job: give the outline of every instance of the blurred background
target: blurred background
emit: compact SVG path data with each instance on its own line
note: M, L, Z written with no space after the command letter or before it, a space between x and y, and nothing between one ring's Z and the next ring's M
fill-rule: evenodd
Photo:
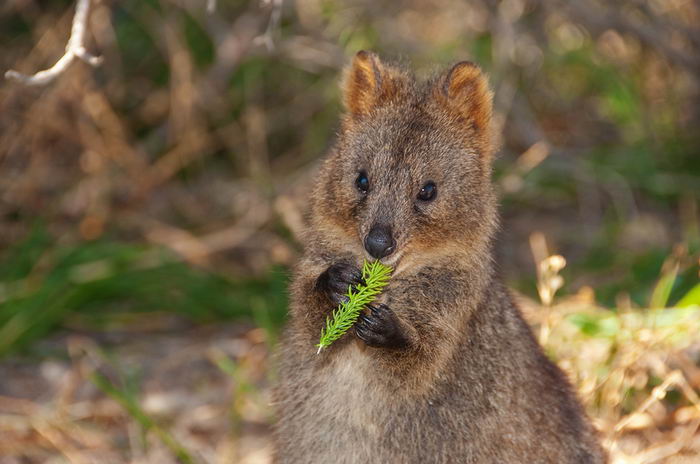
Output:
M497 249L501 271L549 354L570 374L615 463L697 462L700 457L700 220L700 2L692 0L541 0L416 0L410 1L346 0L93 0L87 25L86 49L104 59L98 68L77 60L51 84L33 87L4 79L0 84L0 463L267 463L270 458L272 351L285 319L288 272L298 255L308 187L314 184L314 167L333 139L341 109L338 82L342 67L358 49L372 49L386 59L404 62L425 77L463 58L477 62L489 73L495 94L496 123L503 137L494 177L501 198L502 228ZM5 0L0 6L0 67L30 74L53 65L64 52L76 4L70 0Z

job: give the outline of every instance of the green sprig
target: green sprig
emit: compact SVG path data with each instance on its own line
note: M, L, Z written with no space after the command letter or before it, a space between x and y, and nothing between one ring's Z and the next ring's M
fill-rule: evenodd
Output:
M375 298L388 283L392 268L377 261L369 262L365 260L363 265L362 276L364 283L356 286L354 291L351 285L346 295L348 299L339 305L332 313L332 317L326 319L326 326L322 328L320 340L317 345L319 353L324 348L329 346L349 330L356 322L363 308L372 302Z

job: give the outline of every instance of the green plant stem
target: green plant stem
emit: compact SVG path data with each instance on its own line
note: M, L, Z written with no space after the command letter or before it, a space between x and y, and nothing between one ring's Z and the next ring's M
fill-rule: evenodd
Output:
M351 285L346 295L348 299L339 305L333 312L331 317L326 319L326 325L322 328L317 354L324 348L329 346L348 331L354 325L364 307L374 301L388 283L392 268L377 261L369 262L365 260L363 265L362 274L364 284L357 285L354 290Z

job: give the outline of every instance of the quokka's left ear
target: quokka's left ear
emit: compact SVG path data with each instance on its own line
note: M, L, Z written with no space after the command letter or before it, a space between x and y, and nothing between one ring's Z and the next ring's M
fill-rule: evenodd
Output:
M456 120L460 126L471 138L475 137L482 140L486 144L491 145L491 139L492 93L488 85L488 81L478 66L468 61L463 61L454 65L445 73L438 78L433 89L433 94L439 105L448 111Z

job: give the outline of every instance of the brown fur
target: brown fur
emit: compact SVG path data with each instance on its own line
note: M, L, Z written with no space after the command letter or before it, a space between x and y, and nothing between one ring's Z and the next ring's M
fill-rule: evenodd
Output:
M305 238L305 254L296 268L291 288L290 322L279 353L280 382L275 395L278 418L276 429L276 460L285 463L337 462L342 463L601 463L606 461L593 430L560 370L546 358L507 292L494 273L491 245L497 225L496 202L490 180L493 145L490 132L491 92L478 66L463 62L428 82L418 83L404 70L383 64L372 53L360 52L347 73L344 86L347 111L339 138L319 172L312 199L309 230ZM393 311L409 344L401 349L371 348L350 332L318 356L315 349L323 322L333 308L315 287L318 276L334 263L345 262L359 266L368 255L361 243L377 220L392 226L397 251L381 261L396 267L393 278L380 299ZM438 187L436 199L426 205L416 201L417 191L430 179ZM371 187L367 195L359 194L354 183L360 169L367 172Z

